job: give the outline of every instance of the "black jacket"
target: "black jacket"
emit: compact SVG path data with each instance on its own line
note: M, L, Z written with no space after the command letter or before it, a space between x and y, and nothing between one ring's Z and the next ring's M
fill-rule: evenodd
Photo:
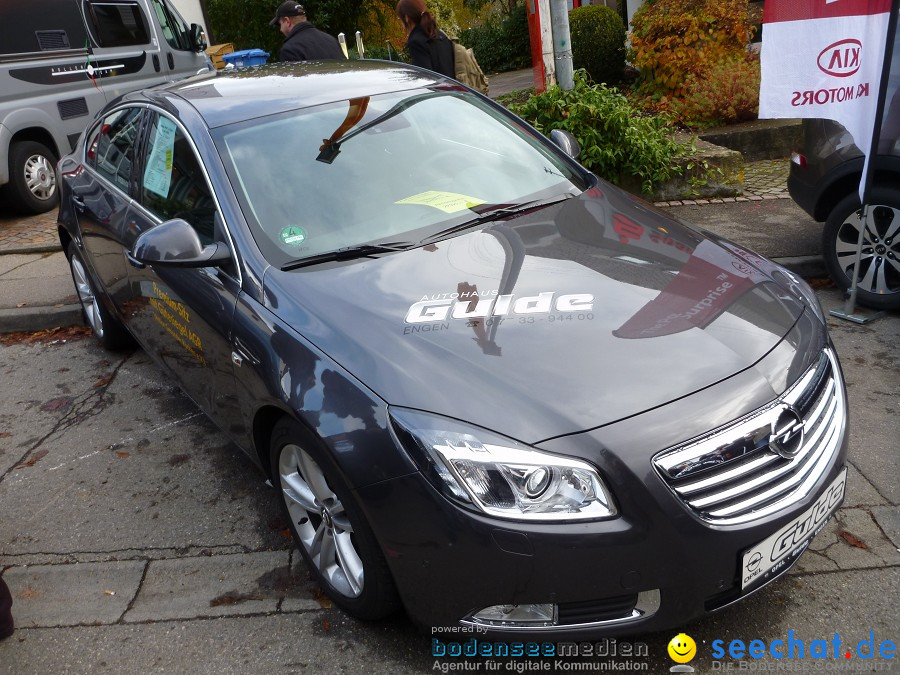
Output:
M435 39L430 40L418 25L410 33L407 43L407 47L412 65L423 67L451 78L455 77L454 59L452 42L440 31Z
M285 39L279 53L280 61L295 61L333 59L343 59L344 55L336 38L313 27L311 23L307 21L298 24Z

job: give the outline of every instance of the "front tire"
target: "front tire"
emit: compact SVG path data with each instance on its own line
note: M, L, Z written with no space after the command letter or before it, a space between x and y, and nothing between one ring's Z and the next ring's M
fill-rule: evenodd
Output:
M90 326L95 336L104 348L111 351L120 351L133 345L133 341L127 330L118 319L109 313L96 291L83 259L75 243L70 241L67 251L71 271L77 294L81 305L83 318L86 324Z
M868 221L864 235L857 286L857 299L860 304L877 309L900 310L900 190L881 186L871 191ZM861 224L862 211L858 195L851 194L838 203L829 215L824 228L822 241L825 263L830 275L840 287L846 290L850 288L856 265L856 253Z
M35 141L18 141L11 145L9 151L9 182L4 188L4 194L15 209L28 214L38 214L48 211L57 206L59 197L58 180L56 169L57 157L46 145Z
M400 605L397 591L383 555L372 531L333 461L309 431L293 419L283 417L273 428L271 448L271 467L276 487L281 490L283 511L290 523L291 530L306 564L328 596L350 615L367 620L382 618L396 611Z

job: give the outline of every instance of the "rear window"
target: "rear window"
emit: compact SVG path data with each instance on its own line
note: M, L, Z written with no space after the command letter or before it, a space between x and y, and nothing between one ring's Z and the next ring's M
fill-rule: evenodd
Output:
M118 47L148 44L150 41L143 13L138 5L133 3L91 2L89 6L89 14L92 25L92 31L97 42L100 47Z

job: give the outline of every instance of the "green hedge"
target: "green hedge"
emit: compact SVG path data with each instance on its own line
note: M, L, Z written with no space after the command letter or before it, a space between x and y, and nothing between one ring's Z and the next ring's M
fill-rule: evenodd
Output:
M484 72L500 72L529 67L531 63L530 44L526 6L518 6L507 18L463 31L459 36L459 41L464 45L473 49L476 59Z
M566 130L573 134L581 146L580 163L600 176L616 184L629 181L633 177L638 179L645 193L650 194L656 186L683 172L676 160L689 154L693 148L680 145L673 138L674 130L663 116L644 117L615 89L591 83L585 70L577 70L574 74L575 89L566 92L557 85L521 104L510 105L510 110L525 119L547 136L554 129Z
M625 65L625 50L626 30L622 18L613 9L599 5L577 7L570 12L569 17L574 69L584 68L595 82L613 84L618 83L622 78Z

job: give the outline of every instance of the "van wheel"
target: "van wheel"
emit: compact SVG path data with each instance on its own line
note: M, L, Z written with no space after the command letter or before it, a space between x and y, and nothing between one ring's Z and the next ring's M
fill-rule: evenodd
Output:
M43 213L52 209L58 204L58 179L56 171L57 158L51 150L41 143L33 141L20 141L11 144L9 154L9 166L10 176L9 183L4 188L4 195L14 208L24 213L33 214Z
M857 299L860 304L877 309L900 310L900 190L881 186L873 189L871 193L868 220L864 233L857 287ZM823 254L829 273L836 283L845 290L850 288L856 265L856 252L861 226L862 211L858 195L852 194L840 201L828 216L823 233Z

